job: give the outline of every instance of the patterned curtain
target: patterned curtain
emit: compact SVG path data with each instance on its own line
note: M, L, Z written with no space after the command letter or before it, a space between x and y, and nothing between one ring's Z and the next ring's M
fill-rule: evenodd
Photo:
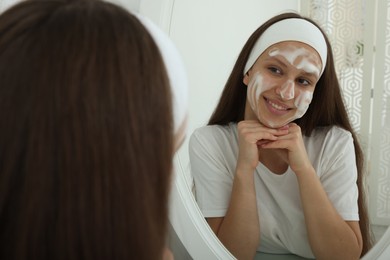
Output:
M326 32L331 42L335 59L337 72L351 121L361 140L366 158L366 168L368 172L368 199L371 222L376 225L390 225L390 0L308 0L307 15L316 21Z
M363 58L364 46L363 42L364 24L364 0L335 0L331 1L323 0L313 0L310 4L310 11L309 16L317 22L326 32L332 44L337 71L344 95L345 100L348 105L348 111L354 127L359 132L360 129L361 115L362 106L361 108L363 69Z

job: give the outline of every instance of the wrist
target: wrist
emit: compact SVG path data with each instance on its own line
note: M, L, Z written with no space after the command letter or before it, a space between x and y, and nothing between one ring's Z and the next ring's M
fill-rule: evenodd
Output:
M316 172L312 165L311 164L300 168L296 170L294 170L295 175L296 173L297 178L299 178L311 175L316 175Z
M254 176L255 168L251 167L247 165L237 165L235 172L235 179L240 181L241 183L245 183L246 185L254 183Z

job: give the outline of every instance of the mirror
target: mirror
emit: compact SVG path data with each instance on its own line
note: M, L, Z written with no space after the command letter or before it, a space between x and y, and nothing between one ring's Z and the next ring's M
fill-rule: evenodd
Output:
M212 1L206 0L191 1L187 0L111 0L133 10L138 11L150 18L170 35L180 51L185 62L190 84L190 100L188 132L186 140L174 159L175 175L172 187L170 221L172 228L172 247L178 246L176 259L235 259L217 238L208 226L197 205L193 193L192 186L193 180L189 169L188 146L188 139L194 129L205 125L218 100L225 82L239 52L247 38L257 26L270 17L282 11L291 10L300 11L303 15L307 11L309 0L274 1L258 0L248 0L236 1L216 0ZM385 213L379 216L379 224L374 227L378 240L374 247L363 259L367 260L376 259L389 259L390 251L390 230L386 226L389 217ZM376 11L374 7L368 6L368 10L372 17L386 17L389 1L383 1ZM0 12L4 10L19 0L0 0ZM380 59L386 57L379 57L375 63L368 58L365 66L381 68ZM377 187L376 183L375 170L369 178L371 187ZM374 35L374 31L367 33L367 38L381 37L386 38L385 34ZM374 216L376 208L370 198L370 210ZM390 201L385 197L383 201L385 207L389 208ZM378 152L366 148L375 156L380 157ZM364 56L373 46L366 45ZM389 188L383 185L374 189ZM385 25L377 30L385 31ZM377 91L375 95L381 95L383 92ZM380 108L376 113L381 114ZM361 129L364 133L368 129ZM367 102L363 98L362 103Z
M188 132L186 141L175 157L175 167L176 173L172 196L170 220L174 230L190 255L189 259L234 259L232 255L223 247L208 226L200 212L192 193L192 177L189 169L188 146L188 140L193 130L206 124L220 96L224 84L239 52L248 37L258 25L270 17L282 11L291 10L299 11L303 14L307 11L309 1L300 0L292 1L260 1L248 0L244 2L216 0L212 1L203 0L199 1L171 0L164 0L158 1L162 11L158 14L148 11L148 0L143 0L140 11L147 15L149 13L151 18L167 31L181 52L186 65L190 84L190 103ZM390 231L385 232L387 228L386 220L373 227L379 241L364 259L379 259L388 245ZM366 66L375 66L368 62ZM183 256L179 259L187 259ZM361 129L363 133L366 129ZM382 235L383 239L379 240ZM362 102L366 102L363 98Z

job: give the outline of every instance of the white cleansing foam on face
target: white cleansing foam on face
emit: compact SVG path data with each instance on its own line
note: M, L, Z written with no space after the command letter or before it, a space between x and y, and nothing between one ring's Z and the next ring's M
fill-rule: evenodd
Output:
M272 83L267 81L264 76L257 72L250 81L248 85L247 93L247 97L249 104L259 121L264 124L272 128L276 128L281 127L303 116L307 110L312 99L313 93L309 91L296 91L294 103L296 109L295 113L280 123L280 119L276 116L273 118L266 119L262 116L262 112L259 108L259 102L265 102L261 98L261 94L266 91L273 87Z

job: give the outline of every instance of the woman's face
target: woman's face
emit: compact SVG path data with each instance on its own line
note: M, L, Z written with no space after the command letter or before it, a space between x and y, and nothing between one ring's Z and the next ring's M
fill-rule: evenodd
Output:
M251 109L246 109L245 114L245 119L256 119L266 126L273 128L278 128L283 126L304 115L312 99L315 86L319 79L322 65L319 54L310 46L301 42L291 41L286 41L275 44L271 46L262 53L256 62L244 77L243 82L248 86L247 91L247 102Z

